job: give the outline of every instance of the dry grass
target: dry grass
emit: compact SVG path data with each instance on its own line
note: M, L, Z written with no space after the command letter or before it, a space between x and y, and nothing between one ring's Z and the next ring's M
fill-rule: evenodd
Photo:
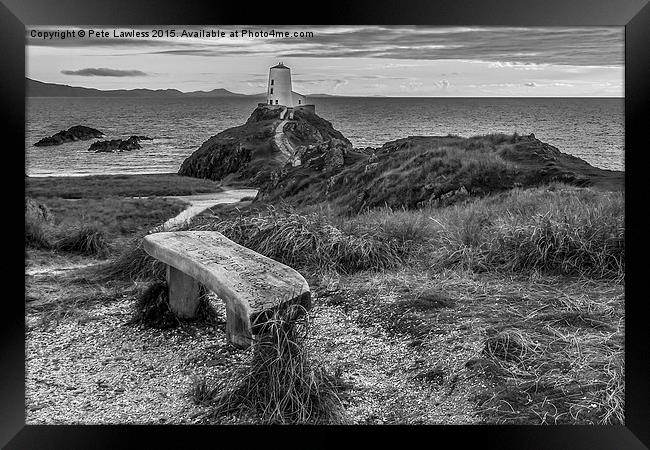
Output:
M487 423L528 424L618 424L624 421L624 293L621 285L607 281L544 276L518 277L455 271L440 273L423 273L411 268L381 274L360 273L341 279L339 291L324 298L325 306L340 308L360 326L375 329L379 325L392 335L410 340L409 346L429 362L423 376L445 370L443 388L450 393L459 388L473 399L479 419ZM422 303L425 298L438 300L454 300Z
M206 419L217 422L220 418L234 415L241 418L253 419L256 423L275 424L332 424L345 422L343 406L337 392L344 388L339 378L329 374L322 366L315 364L308 352L305 343L309 336L309 317L301 305L289 305L288 307L277 310L265 322L253 345L250 366L244 368L212 388L204 381L197 382L193 389L193 397L196 403L210 406L210 412Z
M25 248L48 250L52 247L48 230L49 227L42 221L25 220Z
M189 227L193 230L217 230L234 241L257 252L296 268L308 268L323 271L331 269L345 273L371 269L379 270L398 266L402 262L398 248L371 230L353 230L345 232L332 225L324 215L319 213L301 214L290 209L276 209L270 206L266 211L253 215L240 215L222 220L216 217L203 217L201 222Z
M411 263L439 270L451 269L521 273L535 273L560 274L593 278L621 280L625 273L624 218L624 199L622 193L605 193L557 184L533 189L516 189L503 194L445 208L427 208L412 210L385 208L366 212L352 218L333 218L333 222L346 229L362 228L371 229L386 240L399 243L400 253L407 256Z
M484 354L493 365L488 369L488 376L493 384L491 388L477 395L477 405L481 413L488 422L515 424L624 424L624 369L622 341L622 334L618 331L599 333L581 328L548 326L544 328L519 328L501 331L497 336L486 340Z
M26 310L38 316L39 326L53 327L70 318L76 318L81 321L89 319L87 311L96 305L106 305L127 298L135 298L139 290L138 285L116 281L99 282L86 276L83 268L56 274L39 275L30 277L26 283Z

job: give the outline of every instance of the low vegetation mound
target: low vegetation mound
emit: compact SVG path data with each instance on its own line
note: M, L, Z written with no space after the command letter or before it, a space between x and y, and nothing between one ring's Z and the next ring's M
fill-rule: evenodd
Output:
M537 139L532 135L526 136L495 134L466 138L456 136L436 137L411 137L386 143L371 155L350 150L341 152L340 164L323 164L336 149L334 145L309 148L297 165L283 167L260 189L258 200L271 201L285 200L297 205L308 205L327 201L354 214L365 209L385 206L413 208L429 206L446 206L471 197L480 197L518 187L531 187L557 181L577 186L590 186L610 190L621 190L623 186L623 173L595 168L579 158L562 153L556 148Z

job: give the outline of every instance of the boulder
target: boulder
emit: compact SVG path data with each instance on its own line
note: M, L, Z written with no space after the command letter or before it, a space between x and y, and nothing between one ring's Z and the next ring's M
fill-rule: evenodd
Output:
M36 146L47 146L60 145L67 142L82 140L87 140L95 138L100 138L104 136L104 133L93 128L78 125L72 127L67 130L60 131L52 136L43 138L33 145Z
M89 151L94 151L95 153L108 152L119 152L136 150L141 148L139 141L144 139L147 140L151 140L151 138L144 136L136 136L134 135L125 140L119 139L95 142L90 146Z

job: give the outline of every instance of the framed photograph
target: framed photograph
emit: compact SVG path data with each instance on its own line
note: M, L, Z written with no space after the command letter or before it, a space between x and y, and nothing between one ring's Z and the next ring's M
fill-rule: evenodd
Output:
M629 264L642 251L633 230L632 181L640 178L641 137L648 100L650 7L644 1L598 2L448 2L328 4L306 18L300 3L270 11L249 5L149 3L92 1L59 3L5 1L2 11L6 132L25 152L8 151L12 176L24 176L24 195L10 193L24 210L24 298L4 328L1 443L8 448L63 448L197 445L219 439L286 437L284 426L303 437L404 432L405 436L500 448L643 449L649 445L647 329L639 300L625 302L643 264Z

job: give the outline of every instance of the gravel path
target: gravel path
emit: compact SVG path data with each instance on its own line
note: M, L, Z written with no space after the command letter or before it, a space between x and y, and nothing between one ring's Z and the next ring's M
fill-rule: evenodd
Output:
M189 396L195 378L209 376L217 365L222 369L239 364L246 354L227 346L223 327L193 326L170 330L144 329L126 325L131 316L132 299L90 307L83 316L66 319L54 326L37 325L33 317L27 317L26 366L26 424L43 424L192 423L194 414L199 411Z
M125 325L131 316L132 299L91 307L81 316L67 318L54 326L38 324L35 317L27 317L26 374L26 424L184 424L199 423L198 414L206 410L194 404L189 394L196 379L216 380L227 376L250 357L250 351L237 349L227 344L224 325L210 326L205 324L189 325L174 330L154 330ZM312 327L309 349L313 357L333 370L338 370L350 387L344 401L349 423L376 424L396 423L403 419L394 416L394 409L413 411L412 423L470 423L476 420L467 412L473 410L466 395L459 392L450 396L446 391L428 383L411 380L414 370L422 364L421 357L408 346L408 340L389 335L380 327L360 327L338 307L318 305L311 311ZM225 321L225 307L213 296L212 303Z

